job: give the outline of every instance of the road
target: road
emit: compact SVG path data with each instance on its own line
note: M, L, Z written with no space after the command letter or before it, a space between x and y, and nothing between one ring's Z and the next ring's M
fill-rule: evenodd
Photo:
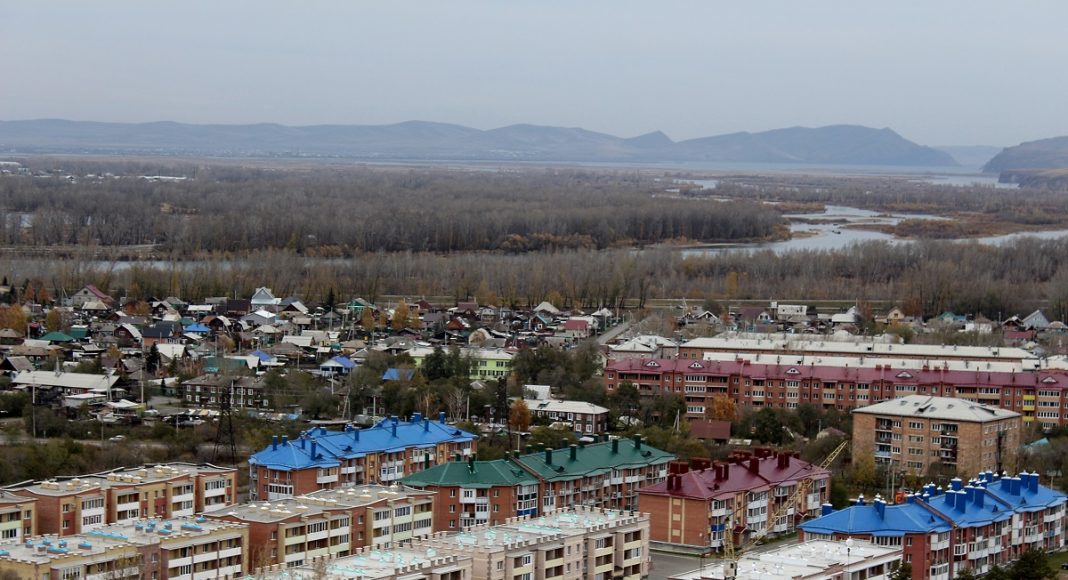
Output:
M605 332L597 337L597 341L599 345L606 345L620 335L630 329L631 324L627 321L625 321L609 329Z

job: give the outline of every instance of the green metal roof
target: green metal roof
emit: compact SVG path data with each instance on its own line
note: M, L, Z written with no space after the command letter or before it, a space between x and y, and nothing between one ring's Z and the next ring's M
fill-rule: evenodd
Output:
M571 448L551 450L551 463L546 462L546 451L523 455L517 458L520 463L546 480L569 480L584 477L604 474L613 469L630 468L667 463L676 458L674 455L650 446L643 441L639 446L633 439L617 439L617 440L576 447L575 452L575 459L571 459Z
M58 331L54 331L44 335L39 339L42 340L52 342L71 342L75 340L72 336Z
M536 478L511 461L503 459L488 461L475 461L471 463L464 461L455 461L438 465L406 477L401 480L405 485L418 487L435 486L456 486L470 488L483 488L497 486L532 485L538 482Z

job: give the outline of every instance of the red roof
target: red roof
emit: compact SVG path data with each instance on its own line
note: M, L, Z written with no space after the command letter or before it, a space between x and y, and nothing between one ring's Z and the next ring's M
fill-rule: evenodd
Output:
M564 330L588 330L589 325L588 321L584 320L574 319L567 319L564 324Z
M97 288L94 285L90 284L85 286L85 290L97 298L103 301L113 301L113 298Z
M731 424L729 421L717 420L706 420L704 421L696 421L689 423L690 433L691 437L701 440L729 440L731 433Z
M668 480L641 488L639 493L706 500L723 497L731 497L742 492L759 492L784 484L792 484L799 480L809 478L822 479L830 477L830 472L796 458L787 456L783 460L785 467L779 468L780 457L774 454L758 460L756 473L749 469L749 459L743 460L743 464L731 463L723 465L726 469L726 477L716 479L717 470L715 466L697 471L689 471L679 475L679 489L668 489Z

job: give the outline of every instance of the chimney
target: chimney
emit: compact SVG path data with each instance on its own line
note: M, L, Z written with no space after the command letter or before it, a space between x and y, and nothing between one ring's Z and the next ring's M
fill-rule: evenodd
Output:
M976 488L973 498L973 501L978 508L983 508L985 499L986 491L982 488Z
M569 446L570 452L570 460L572 461L576 461L577 459L577 445L573 444Z
M612 453L614 454L618 453L619 440L617 437L616 439L612 439Z
M552 459L553 450L549 448L548 447L545 451L545 463L548 465L552 465L553 462Z
M419 423L422 417L422 413L416 412L412 414L411 423Z
M944 498L945 504L950 508L954 508L955 504L956 493L950 490L944 494Z
M302 436L300 439L301 449L306 449L306 438Z
M391 420L393 425L397 425L399 422L399 417L395 415L391 417Z
M471 473L475 473L475 458L473 455L468 457L468 468Z
M1010 494L1016 496L1020 495L1021 489L1021 484L1022 480L1019 476L1015 476L1010 478Z
M280 442L282 446L286 446L288 443L288 437L287 435L283 435L281 436L281 440Z
M634 435L634 438L633 436L635 450L639 450L641 449L642 441L642 436L640 435Z
M821 516L825 516L830 514L834 512L833 506L829 503L823 503L821 506Z
M429 418L424 418L423 420L424 432L429 432L429 428L430 422Z
M759 465L760 459L756 457L749 458L748 468L750 472L755 474L759 473Z
M359 442L360 438L360 429L358 428L354 428L352 432L353 434L353 438L354 442Z
M431 466L431 461L429 456L429 452L428 452L424 454L424 469L429 469Z
M956 495L955 508L959 511L963 512L966 511L966 506L968 498L966 492L962 491L957 491L955 495Z
M951 489L955 491L957 491L961 490L962 486L962 480L959 478L955 478L951 480Z
M1000 486L1001 490L1006 492L1011 493L1011 478L1007 477L1000 477Z
M855 501L855 505L859 506L863 506L867 504L865 504L865 499L863 494L860 494Z
M272 438L272 450L277 450L278 446L278 442L279 440L277 435L273 435Z
M1038 493L1039 477L1038 472L1032 472L1029 477L1028 484L1028 490L1032 493Z
M790 455L786 453L779 453L777 456L777 466L780 470L788 468L789 465Z
M392 426L392 437L396 438L397 436L397 426L398 428L397 422L394 422Z
M877 496L873 502L874 507L876 512L880 519L885 519L885 513L886 503L881 498Z
M445 424L446 422L446 415L444 411L440 411L439 414L439 423L441 424Z

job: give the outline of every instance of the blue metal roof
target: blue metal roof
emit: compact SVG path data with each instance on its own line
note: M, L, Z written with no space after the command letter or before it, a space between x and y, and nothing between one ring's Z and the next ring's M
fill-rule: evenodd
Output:
M1034 512L1066 503L1068 496L1062 493L1041 485L1037 473L1023 473L1014 477L1004 477L998 478L989 472L981 475L980 479L985 487L988 493L1002 502L1014 511L1023 512Z
M329 431L321 427L311 429L303 433L296 441L273 444L250 457L250 464L263 465L271 469L286 471L317 467L333 467L339 465L339 460L359 458L374 453L403 451L407 449L432 447L440 443L454 443L474 441L477 436L445 423L443 414L436 422L416 414L409 422L394 418L383 420L371 428L361 429L347 427L344 431ZM315 457L310 454L314 443Z
M348 358L339 355L331 358L329 361L335 363L343 368L351 370L357 366L355 362L354 362Z
M896 505L855 505L802 524L800 528L809 533L826 534L849 534L881 536L901 536L908 533L927 533L948 531L951 527L982 527L994 522L1008 521L1015 512L1036 512L1066 503L1068 496L1039 484L1037 474L1023 473L1016 477L998 477L986 471L966 486L958 479L952 481L951 489L944 492L932 484L924 487L922 494L909 497L907 503Z
M878 506L874 504L856 505L843 509L801 524L799 527L807 533L826 534L837 533L855 535L868 534L883 537L899 537L912 533L947 532L952 528L945 520L918 503L905 503L903 504Z
M184 328L184 332L189 333L210 333L211 329L205 325L199 323L195 323L189 325Z
M414 370L410 369L405 369L389 368L383 373L382 378L383 381L390 381L411 380L414 375Z

